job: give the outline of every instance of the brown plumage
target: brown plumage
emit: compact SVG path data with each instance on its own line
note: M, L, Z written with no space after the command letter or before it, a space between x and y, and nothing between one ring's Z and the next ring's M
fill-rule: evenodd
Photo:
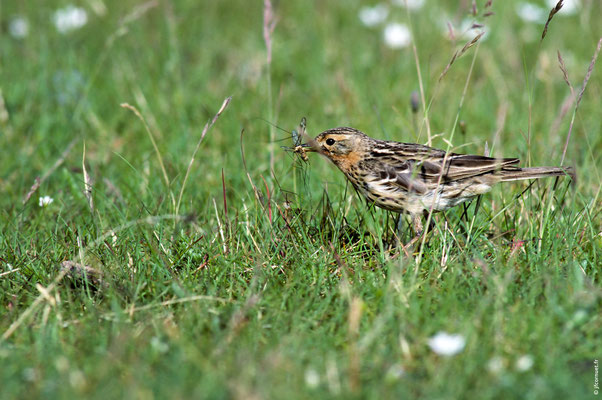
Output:
M359 193L376 206L395 212L405 211L411 214L417 234L421 233L422 227L420 216L427 213L432 207L434 211L443 211L489 191L493 185L499 182L556 176L575 175L571 167L545 167L523 168L518 166L519 158L505 158L501 159L482 156L450 153L423 145L374 139L355 129L346 127L341 127L324 131L302 148L308 151L316 151L326 156L341 170Z

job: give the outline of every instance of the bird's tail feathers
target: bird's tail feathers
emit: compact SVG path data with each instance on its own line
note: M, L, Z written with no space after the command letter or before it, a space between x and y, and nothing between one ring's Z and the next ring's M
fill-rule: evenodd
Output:
M576 178L574 169L571 167L531 167L529 168L522 168L514 170L502 170L502 181L509 181L541 178L555 176L570 176L575 182Z

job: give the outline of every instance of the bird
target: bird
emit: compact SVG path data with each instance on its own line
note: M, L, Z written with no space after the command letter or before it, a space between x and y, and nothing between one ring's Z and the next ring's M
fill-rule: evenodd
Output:
M444 211L489 191L496 184L502 182L558 176L570 176L574 181L575 173L573 167L519 167L520 158L495 158L479 155L451 153L425 145L375 139L356 129L348 127L339 127L324 131L308 142L294 147L296 153L315 152L322 154L338 167L359 194L366 199L368 203L389 211L410 214L416 237L420 237L423 232L422 217L428 215L431 209L435 212Z

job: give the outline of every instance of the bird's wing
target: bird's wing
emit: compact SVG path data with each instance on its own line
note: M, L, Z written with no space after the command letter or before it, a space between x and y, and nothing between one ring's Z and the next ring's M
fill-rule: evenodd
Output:
M477 155L468 155L451 153L446 158L445 155L420 161L416 165L417 172L425 181L432 180L438 181L442 173L442 182L448 182L460 180L478 176L509 168L516 168L512 167L520 162L518 158L508 158L500 159Z
M424 193L430 188L439 183L445 184L502 170L510 170L519 169L515 165L519 163L519 158L494 158L477 155L470 155L451 153L447 154L442 150L418 144L383 141L378 141L370 153L371 165L364 169L370 171L367 180L377 182L383 188L389 190L404 190L409 192Z
M373 185L378 185L378 189L389 192L399 190L421 194L425 193L439 183L445 184L494 172L499 170L516 169L512 166L518 163L519 159L513 158L499 159L475 155L450 154L446 160L444 151L437 151L430 154L404 155L391 155L380 157L366 170L370 171L366 180Z
M376 192L390 193L400 191L417 193L422 194L427 191L427 186L422 178L413 173L413 164L411 160L402 160L395 157L388 157L373 163L367 170L366 182L368 182Z

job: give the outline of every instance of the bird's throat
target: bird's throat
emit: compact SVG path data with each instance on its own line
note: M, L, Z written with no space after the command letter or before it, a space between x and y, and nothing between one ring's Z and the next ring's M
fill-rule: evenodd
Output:
M343 155L332 154L328 155L334 164L337 165L342 172L346 173L352 170L356 169L357 165L362 158L358 152L353 152Z

